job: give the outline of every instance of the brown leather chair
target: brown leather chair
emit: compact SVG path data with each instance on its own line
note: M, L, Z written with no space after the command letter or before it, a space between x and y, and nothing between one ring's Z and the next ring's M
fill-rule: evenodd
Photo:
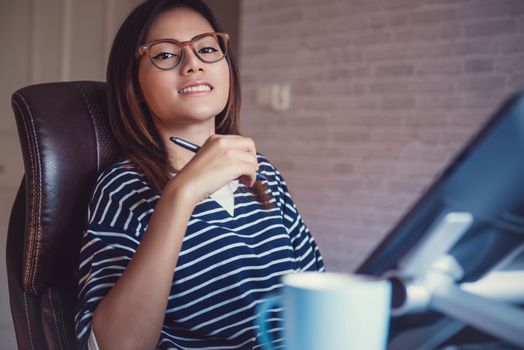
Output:
M23 156L25 173L13 206L9 223L7 243L7 258L8 280L11 310L19 349L77 349L77 344L74 329L74 318L77 290L80 241L84 229L89 198L98 173L117 159L121 153L114 140L107 122L107 103L105 82L65 82L34 85L23 88L13 94L12 101Z

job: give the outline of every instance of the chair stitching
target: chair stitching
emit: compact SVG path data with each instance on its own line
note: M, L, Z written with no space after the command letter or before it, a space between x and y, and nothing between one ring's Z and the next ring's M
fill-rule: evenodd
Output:
M34 163L33 158L33 151L31 146L28 147L31 167L31 179L32 183L31 188L32 189L31 193L32 197L31 204L33 208L31 213L29 213L31 217L31 223L34 219L34 215L32 213L34 209L35 202L34 195L35 197L34 190L35 186L34 181L35 180L33 164ZM21 107L17 101L14 98L12 101L19 111L22 116L24 115ZM29 133L27 129L27 124L25 118L22 118L23 125L26 136L27 137ZM29 239L29 251L32 251L33 240ZM29 272L25 269L24 281L30 279L27 275ZM17 93L14 94L20 97L18 98L24 99L21 95Z
M33 131L32 135L27 125L27 121L17 100L11 100L18 108L21 114L25 133L29 143L29 153L31 162L32 198L32 204L31 221L34 225L36 232L36 240L32 238L34 232L30 232L29 246L28 249L29 261L35 260L39 259L35 252L38 248L41 230L40 224L41 208L41 174L39 174L39 186L37 189L36 178L36 171L33 165L35 162L37 165L37 169L41 170L40 164L40 160L38 156L38 145L36 141L36 133L34 130L34 125L32 122L33 117L30 109L24 97L19 93L15 93L24 104L30 116ZM29 281L34 293L36 292L35 280L33 275L38 263L36 261L36 265L30 264L28 269L24 272L24 281ZM33 149L32 144L34 145L36 154L33 154ZM36 199L38 193L38 206ZM36 216L32 213L37 212Z
M50 287L48 297L49 303L53 316L53 318L55 329L57 336L60 348L61 349L65 349L63 346L61 337L59 324L57 316L55 312L55 310L52 297L53 289L51 288Z
M61 322L59 322L59 326L60 324L63 332L63 334L62 332L66 345L65 349L72 348L70 345L70 338L69 338L67 330L65 326L64 317L63 318L64 314L62 309L60 310L62 311L61 314L59 316ZM61 296L60 296L57 291L57 304L59 303L59 299L61 299Z
M99 137L96 123L93 115L91 106L84 91L77 85L75 83L75 87L79 92L83 99L86 108L89 113L93 128L97 147L96 146L97 156L97 171L100 171L100 150Z
M23 294L24 300L24 306L26 317L28 329L28 333L31 347L31 349L35 349L34 346L32 336L31 326L28 312L27 301L27 297L25 293Z
M39 255L35 253L40 250L39 244L41 240L42 230L41 226L42 200L42 176L41 171L42 169L40 155L36 134L34 123L34 119L31 110L28 110L29 112L31 124L32 129L35 143L35 154L39 172L38 181L38 207L38 214L36 222L37 226L36 234L37 234L36 246L34 254L35 260L34 258L33 275L32 284L35 292L37 291L36 280L34 271L38 271L39 261Z
M60 320L59 325L62 329L62 334L61 332L63 339L61 340L65 342L63 343L66 344L65 349L71 348L69 340L69 338L67 335L67 329L66 329L64 320L63 315L64 315L63 310L59 308L61 312L58 314L59 322ZM57 305L60 305L60 300L58 299L62 299L57 289L56 293Z
M38 191L34 191L34 195L38 200L38 204L36 204L37 214L35 219L36 233L36 238L35 242L34 247L31 251L31 256L29 260L31 263L34 259L34 264L30 265L31 271L30 276L32 277L30 281L35 294L37 292L37 288L35 284L36 280L34 273L38 268L39 262L39 257L36 253L39 249L39 243L41 239L41 208L42 194L41 196L42 184L41 163L38 145L34 123L34 119L32 112L23 96L19 94L20 98L21 98L25 105L29 115L29 119L32 133L30 136L26 130L26 134L29 138L31 136L33 137L32 141L34 142L35 152L35 161L37 166L38 174Z
M66 335L66 338L65 338L69 348L76 348L76 344L73 340L73 343L71 343L71 337L68 335L71 335L66 327L66 322L63 321L63 317L62 319L62 326L64 330L64 334ZM73 339L76 339L76 335L74 329L73 327L73 332L72 335ZM73 320L73 326L74 328L74 318ZM62 317L64 316L63 314Z

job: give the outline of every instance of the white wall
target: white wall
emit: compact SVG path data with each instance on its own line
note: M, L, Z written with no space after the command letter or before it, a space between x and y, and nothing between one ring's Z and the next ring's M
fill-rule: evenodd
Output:
M82 80L105 80L106 63L113 38L126 15L142 0L0 0L0 42L3 46L0 58L0 350L15 350L16 346L9 305L5 259L5 245L8 221L11 207L23 174L23 165L14 117L10 101L12 93L22 87L32 84L57 81ZM206 0L224 26L226 31L231 33L234 41L238 42L238 30L239 0ZM232 48L236 52L236 43Z
M0 0L0 41L3 47L0 57L0 350L15 350L16 346L8 299L5 259L5 244L8 220L11 206L23 173L23 166L15 123L10 101L12 93L22 87L30 84L55 81L80 80L104 80L106 62L112 40L121 22L138 0L92 0L88 1L74 0Z

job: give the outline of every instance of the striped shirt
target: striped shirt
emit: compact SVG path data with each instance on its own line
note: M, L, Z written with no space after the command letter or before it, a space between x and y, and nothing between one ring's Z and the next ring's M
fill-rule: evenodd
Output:
M174 274L163 325L157 349L259 349L256 306L281 289L281 277L286 274L304 271L324 271L324 265L318 247L300 216L281 175L263 155L258 155L259 168L271 196L271 208L265 210L242 182L234 194L234 211L233 216L210 197L198 204L190 217ZM133 256L144 234L159 197L139 172L127 160L114 165L99 176L90 202L87 229L82 241L78 301L76 319L76 331L82 349L87 348L87 341L91 328L92 315L97 305L116 282ZM276 309L269 321L276 347L282 346L280 310Z

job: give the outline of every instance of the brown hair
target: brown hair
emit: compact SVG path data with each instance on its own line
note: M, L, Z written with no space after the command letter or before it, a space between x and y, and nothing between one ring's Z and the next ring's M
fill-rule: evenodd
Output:
M148 0L136 7L125 20L116 35L110 53L106 74L108 89L108 99L109 119L112 130L125 155L137 169L141 171L154 190L160 194L169 180L169 173L174 171L168 160L165 147L153 123L152 117L145 103L141 98L138 80L138 68L139 62L135 56L137 48L143 43L152 24L160 14L177 7L186 7L197 12L207 20L216 32L223 31L206 4L199 0ZM220 134L232 134L239 135L239 119L241 99L239 75L233 54L229 51L226 57L230 73L230 84L228 101L224 109L215 118L215 133ZM257 180L252 190L259 202L268 207L269 197L266 192L266 186Z

